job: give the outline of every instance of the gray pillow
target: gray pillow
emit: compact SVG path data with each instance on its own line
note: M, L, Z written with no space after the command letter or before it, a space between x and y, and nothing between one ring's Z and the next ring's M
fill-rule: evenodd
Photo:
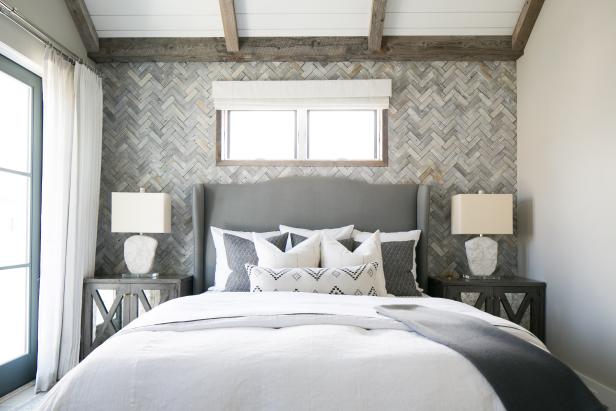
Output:
M294 247L300 243L307 239L308 238L303 236L293 233L290 234L291 239L291 243L293 247ZM339 242L346 248L350 251L353 251L354 243L354 239L350 238L348 239L336 240Z
M258 264L258 259L253 241L230 234L224 232L223 239L227 256L228 265L232 272L230 273L225 286L225 291L250 292L250 282L245 267L246 264ZM267 238L267 241L273 244L283 252L287 242L288 232L284 234Z
M414 263L414 252L415 240L401 241L381 242L381 248L382 258L387 292L396 296L421 296L422 294L417 290L415 279L413 275L412 270ZM358 242L354 242L354 247L357 247L362 243Z

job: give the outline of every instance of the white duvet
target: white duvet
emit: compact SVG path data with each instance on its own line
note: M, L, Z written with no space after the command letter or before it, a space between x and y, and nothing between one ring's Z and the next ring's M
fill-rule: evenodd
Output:
M175 299L156 308L134 321L94 351L51 390L42 405L42 409L65 410L480 410L504 410L502 404L487 381L465 358L448 348L407 331L402 324L377 314L373 307L384 304L412 303L478 317L543 348L541 342L521 327L458 302L428 297L401 298L289 293L205 293L200 295Z

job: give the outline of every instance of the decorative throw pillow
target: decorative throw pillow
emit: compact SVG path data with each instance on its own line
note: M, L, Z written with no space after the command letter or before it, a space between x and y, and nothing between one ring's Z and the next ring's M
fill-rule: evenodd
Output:
M248 292L250 289L250 282L245 267L246 264L258 264L258 259L253 241L224 232L223 236L227 257L227 262L231 271L226 282L225 291L239 291ZM281 250L284 250L287 242L288 232L280 235L267 238L265 239Z
M381 242L381 248L383 268L387 290L388 293L397 296L422 296L421 292L417 289L416 282L413 276L412 271L414 256L415 240L408 241L399 241ZM361 243L355 242L357 248Z
M416 248L420 238L421 230L410 230L412 231L398 232L381 233L381 244L383 256L383 268L385 272L385 278L387 279L397 274L388 275L387 272L388 267L392 267L390 263L385 261L383 246L385 243L405 241L414 241L413 245L412 266L411 272L415 283L413 287L407 285L403 289L395 287L393 288L398 290L395 292L389 288L389 282L388 285L388 291L393 294L402 296L407 295L415 295L415 293L420 294L422 290L416 280L417 276L416 269ZM353 234L353 238L355 242L355 246L369 237L371 233L354 230ZM392 250L389 246L387 252L391 256Z
M302 236L298 234L292 233L291 232L290 237L292 248L307 239L307 237ZM342 239L338 240L337 241L350 251L353 251L354 241L351 237L346 239Z
M380 238L380 234L377 230L376 232L351 252L336 240L330 238L324 235L321 244L321 267L333 268L342 267L355 266L372 262L377 262L376 294L380 296L387 296L386 284L384 274L382 267L382 260Z
M378 279L378 262L372 262L357 266L337 268L266 268L247 264L246 268L250 281L250 292L285 291L356 295L377 295Z
M224 290L228 277L231 272L231 270L228 265L226 251L224 244L223 234L228 233L243 238L252 239L253 235L253 232L246 232L227 230L212 226L211 228L211 232L216 253L215 280L215 285L208 290L220 291ZM265 238L282 234L278 231L259 233L257 234Z
M279 225L280 232L284 233L287 232L291 234L297 234L306 238L311 236L316 233L320 233L328 236L334 239L340 240L345 239L351 238L355 226L351 225L337 228L326 229L318 229L314 230L301 228L292 227L284 225ZM293 245L291 242L291 236L289 239L287 246L288 251Z
M320 258L320 245L321 235L316 233L304 241L288 251L282 251L274 245L256 234L253 239L258 260L258 265L262 267L273 268L280 268L284 267L288 268L297 267L314 267L318 266Z
M387 242L398 241L409 241L413 240L415 242L413 252L414 257L413 260L413 266L412 271L414 279L417 277L416 272L416 247L421 235L421 230L410 230L412 231L396 232L380 232L380 239L382 244ZM353 230L352 237L356 243L357 242L361 243L373 234L369 232L362 232L357 230Z

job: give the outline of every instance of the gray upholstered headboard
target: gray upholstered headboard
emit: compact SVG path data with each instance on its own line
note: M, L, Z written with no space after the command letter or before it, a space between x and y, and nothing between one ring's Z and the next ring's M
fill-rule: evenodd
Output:
M215 252L210 230L210 226L242 231L276 231L279 224L308 228L336 227L353 224L361 231L403 231L415 229L423 230L417 249L417 272L419 285L427 289L429 220L430 198L428 186L411 184L374 184L338 178L310 177L289 177L253 184L196 184L193 188L194 279L193 288L195 293L201 293L214 284Z

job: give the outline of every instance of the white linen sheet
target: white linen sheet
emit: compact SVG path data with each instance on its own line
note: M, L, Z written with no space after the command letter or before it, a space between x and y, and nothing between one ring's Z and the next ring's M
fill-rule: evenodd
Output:
M504 410L501 402L485 379L464 357L452 350L408 331L402 324L376 313L374 307L382 304L411 303L478 317L545 349L542 343L521 327L458 302L437 298L415 297L399 298L274 292L270 293L209 293L172 300L141 316L90 354L83 362L65 376L47 395L41 409L84 410L383 410Z

